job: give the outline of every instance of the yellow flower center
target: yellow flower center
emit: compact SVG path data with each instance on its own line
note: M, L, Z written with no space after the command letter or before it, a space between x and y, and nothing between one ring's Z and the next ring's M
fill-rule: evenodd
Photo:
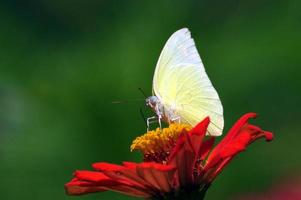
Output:
M144 156L144 160L147 161L151 161L162 162L166 161L167 158L170 153L170 152L175 145L178 138L180 134L185 133L187 133L192 128L190 125L186 124L178 124L174 123L169 125L169 127L165 128L162 129L158 128L155 130L149 131L143 135L139 137L136 138L132 143L131 148L130 146L131 151L138 150L142 152Z

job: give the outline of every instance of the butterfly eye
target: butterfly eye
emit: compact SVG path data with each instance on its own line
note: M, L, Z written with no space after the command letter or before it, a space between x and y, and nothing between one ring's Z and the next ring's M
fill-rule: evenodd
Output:
M154 105L154 103L152 99L151 98L147 98L146 101L146 106L153 107Z
M145 101L147 106L151 105L150 104L150 99L148 97Z

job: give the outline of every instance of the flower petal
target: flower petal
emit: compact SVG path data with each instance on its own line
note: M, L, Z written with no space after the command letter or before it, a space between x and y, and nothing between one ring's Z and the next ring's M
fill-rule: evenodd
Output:
M192 184L194 181L193 176L193 172L195 161L195 154L196 154L189 137L187 134L182 134L179 138L175 147L170 157L169 158L168 163L177 167L177 176L176 176L181 187L182 186Z
M176 170L177 169L173 166L169 165L166 165L150 162L146 163L142 163L138 165L136 169L138 174L146 181L150 184L154 186L159 191L167 193L171 191L173 183L173 176Z
M202 143L201 147L199 148L198 157L201 160L205 160L213 146L215 141L215 137L212 137Z
M125 194L130 196L147 198L151 196L150 192L139 187L135 184L123 179L113 179L109 177L101 172L88 171L84 170L78 170L73 174L76 178L71 181L65 185L66 192L70 195L81 195L87 193L96 192L100 192L109 190Z
M196 152L197 154L200 150L200 148L202 145L203 137L204 139L210 121L209 117L206 117L203 121L197 124L192 130L188 132L189 137L190 135L190 140L194 149Z
M146 181L139 176L136 171L136 167L137 163L133 163L131 164L136 166L134 167L129 167L103 162L100 162L92 164L92 167L96 170L100 171L109 177L115 180L121 180L126 182L144 191L146 191L150 193L154 193L153 186L149 185Z
M85 170L77 170L74 172L74 176L81 180L89 181L94 182L109 182L113 179L111 179L102 173L98 172L89 171Z
M250 118L254 118L256 117L256 113L248 113L244 115L234 124L234 125L227 134L218 145L214 148L209 157L207 161L209 163L212 165L216 163L212 162L213 158L214 158L222 151L226 148L229 147L228 143L232 141L240 132L240 130L247 122Z
M80 195L88 193L101 192L105 191L107 190L103 187L97 186L93 183L79 180L78 178L73 178L69 183L65 184L65 189L67 194L70 195Z
M232 159L236 155L240 152L244 150L247 146L256 140L264 136L268 142L273 139L273 134L270 132L264 131L258 127L247 123L247 120L256 116L257 115L253 113L249 113L240 118L236 123L230 130L224 139L217 145L209 156L206 164L204 170L206 174L204 178L207 182L211 182L221 171Z
M200 148L208 126L210 121L208 117L207 117L195 127L190 131L186 134L181 134L178 139L176 145L171 153L170 158L169 156L168 164L176 165L178 170L177 173L178 181L181 186L194 184L195 180L194 179L194 170L195 166L199 153Z

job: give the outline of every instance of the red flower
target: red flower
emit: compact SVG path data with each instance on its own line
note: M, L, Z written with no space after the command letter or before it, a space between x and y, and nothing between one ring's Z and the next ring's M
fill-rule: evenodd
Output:
M268 141L273 140L273 134L248 123L248 119L255 118L256 113L248 113L240 118L220 143L212 149L214 142L214 137L205 140L205 136L208 125L210 121L208 117L206 118L191 130L182 129L173 146L173 141L169 136L168 145L164 143L170 150L164 152L164 154L150 150L143 156L147 162L137 163L124 162L122 165L118 165L101 162L92 164L95 171L77 171L73 174L75 178L65 185L65 189L69 195L79 195L94 192L100 192L110 190L137 197L157 199L182 199L203 198L207 189L215 178L221 171L232 159L237 154L242 151L250 144L257 139L263 137Z

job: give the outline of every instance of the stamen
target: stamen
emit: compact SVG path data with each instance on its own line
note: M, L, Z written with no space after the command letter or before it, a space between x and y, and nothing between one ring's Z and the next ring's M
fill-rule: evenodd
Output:
M130 146L131 151L138 150L142 152L144 156L144 160L146 161L165 162L169 155L171 150L175 145L178 138L180 134L185 133L187 133L192 128L190 125L186 124L178 124L174 123L169 125L169 127L165 128L162 129L158 128L155 130L149 131L143 135L139 137L136 138L132 143L131 148Z

